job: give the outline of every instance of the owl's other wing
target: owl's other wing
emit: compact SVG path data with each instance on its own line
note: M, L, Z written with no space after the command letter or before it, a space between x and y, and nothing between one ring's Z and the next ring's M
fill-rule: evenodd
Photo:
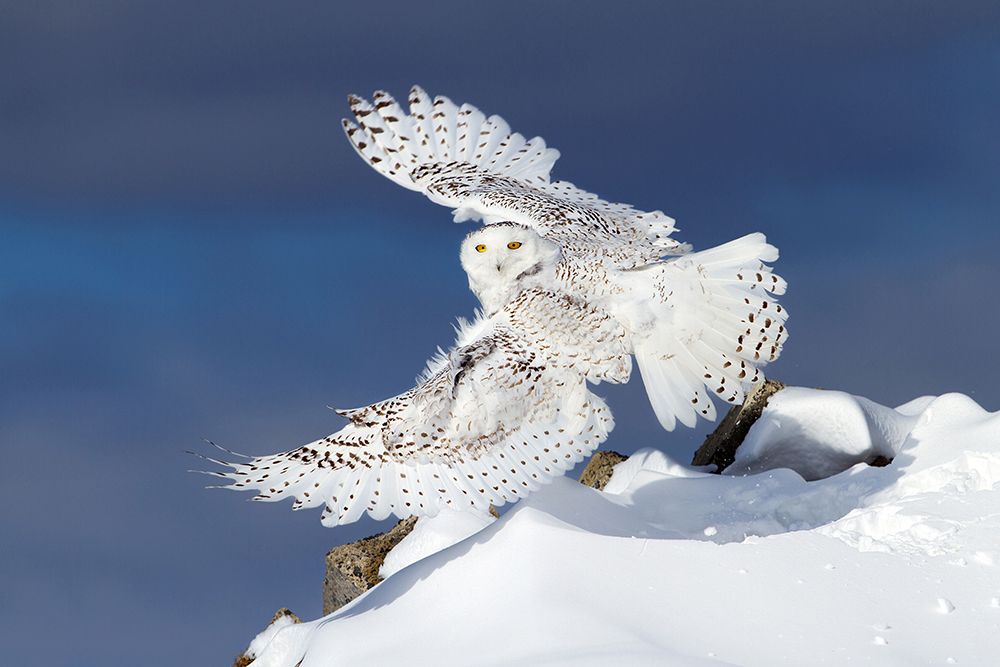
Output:
M257 491L256 500L275 501L294 496L294 509L324 505L322 522L329 527L357 520L365 511L378 520L388 516L433 515L445 508L481 511L519 498L575 465L604 441L614 424L606 404L587 389L587 380L627 381L631 365L620 326L603 312L556 293L533 291L523 293L497 314L462 328L455 348L431 362L416 387L393 398L358 409L339 411L351 421L337 433L287 452L250 459L243 463L225 463L231 470L216 474L232 481L226 488Z
M711 397L733 404L742 404L747 388L763 379L761 369L768 363L777 359L788 336L785 324L789 312L775 298L785 292L786 282L765 263L778 259L778 250L761 234L751 234L720 246L696 252L630 273L640 284L653 286L650 301L662 304L654 309L656 317L649 330L632 335L633 348L649 398L663 427L672 431L677 421L693 427L699 417L714 421L717 412Z
M427 195L431 200L454 209L456 222L477 218L485 222L510 221L523 224L561 245L564 253L597 256L620 268L633 268L655 262L665 255L683 254L690 248L669 237L676 229L674 220L660 211L642 212L627 204L608 202L565 181L551 182L549 172L560 154L538 137L527 140L497 115L487 117L471 104L458 106L444 96L432 98L416 85L410 93L408 114L387 92L376 91L371 102L353 95L348 98L356 122L342 121L349 141L368 164L394 182Z

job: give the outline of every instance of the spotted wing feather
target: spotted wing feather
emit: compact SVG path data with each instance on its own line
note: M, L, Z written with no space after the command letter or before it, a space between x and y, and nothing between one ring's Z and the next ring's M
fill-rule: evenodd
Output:
M410 93L410 114L400 117L393 99L382 91L375 93L373 105L353 95L349 99L356 123L344 120L344 128L351 143L364 160L382 174L409 189L420 191L436 202L454 208L456 221L478 219L488 222L507 220L523 224L559 243L567 254L598 258L620 268L633 268L657 261L663 256L686 252L689 248L670 237L676 230L674 220L660 211L644 212L625 204L608 202L565 181L551 182L549 173L559 154L538 137L527 140L498 116L487 117L470 104L459 107L445 97L432 98L417 86ZM381 105L393 109L391 120L371 112Z

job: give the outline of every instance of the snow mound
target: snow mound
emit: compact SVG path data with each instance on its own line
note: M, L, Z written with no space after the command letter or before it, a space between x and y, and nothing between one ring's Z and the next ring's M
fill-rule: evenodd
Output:
M289 615L282 615L277 618L263 631L254 638L244 653L249 656L261 656L265 650L271 655L281 655L295 652L301 646L304 634L308 634L308 630L301 624L296 624L293 618ZM261 664L258 659L252 664Z
M480 531L494 520L491 516L475 513L451 511L443 511L436 516L420 518L411 532L388 553L379 571L380 576L387 578L411 564L451 546Z
M821 479L845 470L855 464L870 461L880 456L891 459L895 457L918 417L887 408L864 398L837 391L829 391L790 387L774 395L736 453L736 461L726 470L726 474L743 474L778 468L790 468L807 480Z
M302 667L363 664L528 665L732 665L951 664L993 665L1000 650L1000 419L960 394L920 398L894 410L848 394L794 388L783 390L750 434L738 461L746 475L713 475L681 466L655 450L643 450L619 466L604 493L559 478L493 523L460 540L476 528L455 517L427 523L381 584L330 616L308 623L268 630L255 640L256 667ZM894 459L887 468L857 464L873 454ZM458 539L458 543L413 562L429 550Z

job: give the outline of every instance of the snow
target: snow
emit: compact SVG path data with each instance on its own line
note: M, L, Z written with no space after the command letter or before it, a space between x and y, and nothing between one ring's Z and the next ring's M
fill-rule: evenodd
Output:
M808 481L828 477L852 466L881 456L891 459L896 455L917 418L882 406L867 399L840 392L791 387L775 395L738 450L735 462L727 470L727 474L742 474L784 467L794 470Z
M366 594L322 620L264 631L254 642L257 667L371 664L692 665L995 664L1000 648L1000 413L988 413L963 394L919 398L894 410L849 394L792 388L777 394L750 434L738 461L747 474L715 475L686 467L653 450L642 450L617 467L605 493L560 478L482 529L457 516L417 524L420 531L383 569L392 575ZM895 459L888 467L873 467L860 462L875 454Z
M478 532L494 521L492 516L469 512L443 511L436 516L420 518L411 532L388 553L379 571L380 576L387 578L413 563L453 545Z
M250 656L260 656L266 648L272 654L280 655L296 651L301 641L295 623L292 617L288 615L280 615L262 632L252 640L245 653Z

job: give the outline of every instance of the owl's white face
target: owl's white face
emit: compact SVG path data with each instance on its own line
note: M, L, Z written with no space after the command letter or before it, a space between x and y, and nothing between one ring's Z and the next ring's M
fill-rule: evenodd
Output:
M500 223L485 226L469 234L462 243L460 255L461 263L469 278L470 287L480 300L488 314L495 312L520 291L528 287L550 285L552 280L553 270L560 256L558 246L527 227L511 223Z

